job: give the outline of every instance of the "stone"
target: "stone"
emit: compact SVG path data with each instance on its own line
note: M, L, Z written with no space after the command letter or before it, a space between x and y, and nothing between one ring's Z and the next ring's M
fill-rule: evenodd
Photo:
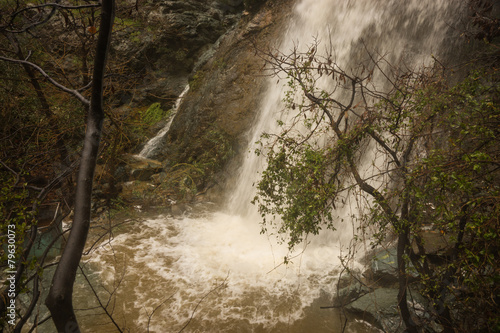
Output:
M371 261L370 265L370 269L368 273L365 273L365 275L369 275L372 280L379 285L387 287L398 283L398 278L397 255L397 248L390 248L388 249L384 249L374 255Z
M335 297L333 301L333 307L342 307L347 305L353 302L371 291L371 289L363 285L358 282L351 285L347 287L340 289L338 293Z
M397 285L398 281L397 247L389 247L378 251L371 257L368 269L363 274L364 277L371 280L379 286L386 287L392 287ZM410 281L414 281L418 275L415 271L413 266L411 263L407 263L407 268L406 272Z
M176 217L180 217L188 210L188 206L182 203L178 203L180 204L174 204L171 206L171 210L172 216Z
M158 161L150 159L140 157L136 155L128 155L125 159L125 164L124 168L128 175L127 180L131 180L146 181L150 180L153 175L163 172L163 165Z
M398 302L398 290L391 288L379 288L362 296L345 306L346 310L360 317L386 332L397 333L403 333L405 326L399 313ZM410 290L407 295L408 299L408 304L413 316L421 322L429 320L428 316L426 312L427 306L427 301L421 295L414 291Z
M167 178L168 180L168 175L165 171L161 171L160 173L155 174L151 176L151 180L155 185L159 185L165 181Z
M373 324L379 328L394 333L399 332L399 330L386 330L389 326L393 329L403 325L402 321L400 319L397 305L398 295L398 290L387 288L380 288L363 296L349 304L345 307L347 311L357 314L363 319Z
M133 91L125 92L121 99L125 103L135 107L147 106L159 101L164 109L168 109L186 84L189 74L193 71L194 65L203 53L239 20L243 7L241 0L223 0L217 1L195 0L157 0L140 3L127 19L118 21L121 25L112 41L111 52L118 54L120 58L128 60L127 67L136 73L142 73L135 85Z
M259 108L260 94L265 91L267 82L264 75L254 75L262 69L264 62L257 53L257 49L252 42L253 38L260 39L263 44L270 43L281 30L283 24L291 7L289 3L282 3L274 8L263 7L261 12L243 17L234 28L226 33L219 39L217 49L211 50L207 55L214 54L210 59L205 58L201 59L196 72L191 75L190 88L173 121L169 132L165 138L166 144L163 152L154 157L159 160L176 162L199 161L201 156L206 155L213 147L209 133L216 131L224 134L233 145L235 151L246 146L248 138L244 135L250 127ZM247 35L252 33L252 39Z

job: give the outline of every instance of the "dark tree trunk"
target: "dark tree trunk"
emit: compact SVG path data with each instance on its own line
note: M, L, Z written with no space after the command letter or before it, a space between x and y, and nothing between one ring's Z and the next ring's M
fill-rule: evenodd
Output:
M404 257L406 248L409 244L408 238L409 230L408 226L403 226L398 232L397 255L398 277L398 306L400 310L402 318L405 324L406 328L405 332L412 333L417 333L418 331L412 317L407 301L407 296L408 280L406 268L406 262Z
M75 214L71 232L59 264L54 275L49 293L45 302L50 311L58 332L80 332L74 311L72 301L73 287L78 267L84 248L90 224L92 186L101 135L104 116L102 103L104 72L114 18L114 0L102 0L101 22L97 44L92 81L92 93L82 154L78 175L75 202Z
M401 207L401 215L398 223L394 224L398 233L397 252L398 282L398 307L400 310L401 316L406 327L405 332L412 333L418 333L417 326L412 317L412 315L408 306L408 299L407 294L408 286L407 263L405 257L407 251L411 249L410 241L409 237L410 233L410 202L408 192L409 191L405 190L403 196L403 201ZM409 161L409 157L413 146L413 142L410 138L410 143L403 156L402 170L405 181L405 189L411 188L408 183L407 171L406 167Z

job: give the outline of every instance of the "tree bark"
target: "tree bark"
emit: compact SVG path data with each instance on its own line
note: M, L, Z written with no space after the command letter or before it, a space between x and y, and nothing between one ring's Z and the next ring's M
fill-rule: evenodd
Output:
M73 287L78 267L85 245L90 224L92 187L102 129L104 114L102 102L103 98L103 86L104 74L114 18L114 0L102 0L101 22L97 44L92 81L92 92L81 161L78 174L75 201L75 214L71 232L59 264L54 275L49 293L45 302L50 311L58 332L81 332L74 312L72 301Z
M404 257L406 248L409 244L408 237L409 232L409 228L405 225L401 226L401 230L398 230L397 255L398 277L398 307L400 310L402 319L405 324L406 328L405 332L412 333L417 333L418 331L412 317L407 301L407 295L408 279L406 269L406 262Z

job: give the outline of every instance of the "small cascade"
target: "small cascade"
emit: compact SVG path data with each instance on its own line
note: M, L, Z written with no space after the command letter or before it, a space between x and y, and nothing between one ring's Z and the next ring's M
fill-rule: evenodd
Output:
M152 138L145 144L143 148L138 155L141 158L151 158L154 152L158 147L158 146L162 141L165 136L168 132L179 107L184 97L189 90L189 84L185 86L185 87L181 94L179 95L171 112L170 118L166 125L157 133L157 135Z

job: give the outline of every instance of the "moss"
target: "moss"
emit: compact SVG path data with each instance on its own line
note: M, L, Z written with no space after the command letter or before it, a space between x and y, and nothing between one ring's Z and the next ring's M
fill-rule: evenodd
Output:
M196 91L202 86L205 76L206 73L203 71L198 71L189 79L189 83L190 89L192 92Z
M206 188L211 183L218 173L222 171L228 161L234 154L234 138L218 127L213 126L205 130L204 134L189 149L183 157L179 156L177 160L171 160L165 178L162 182L161 187L165 188L164 192L169 192L175 195L177 201L189 201L199 192Z
M165 111L161 108L161 104L158 102L150 105L148 109L141 113L141 122L148 126L153 125L157 123L161 120L168 115L169 111Z

